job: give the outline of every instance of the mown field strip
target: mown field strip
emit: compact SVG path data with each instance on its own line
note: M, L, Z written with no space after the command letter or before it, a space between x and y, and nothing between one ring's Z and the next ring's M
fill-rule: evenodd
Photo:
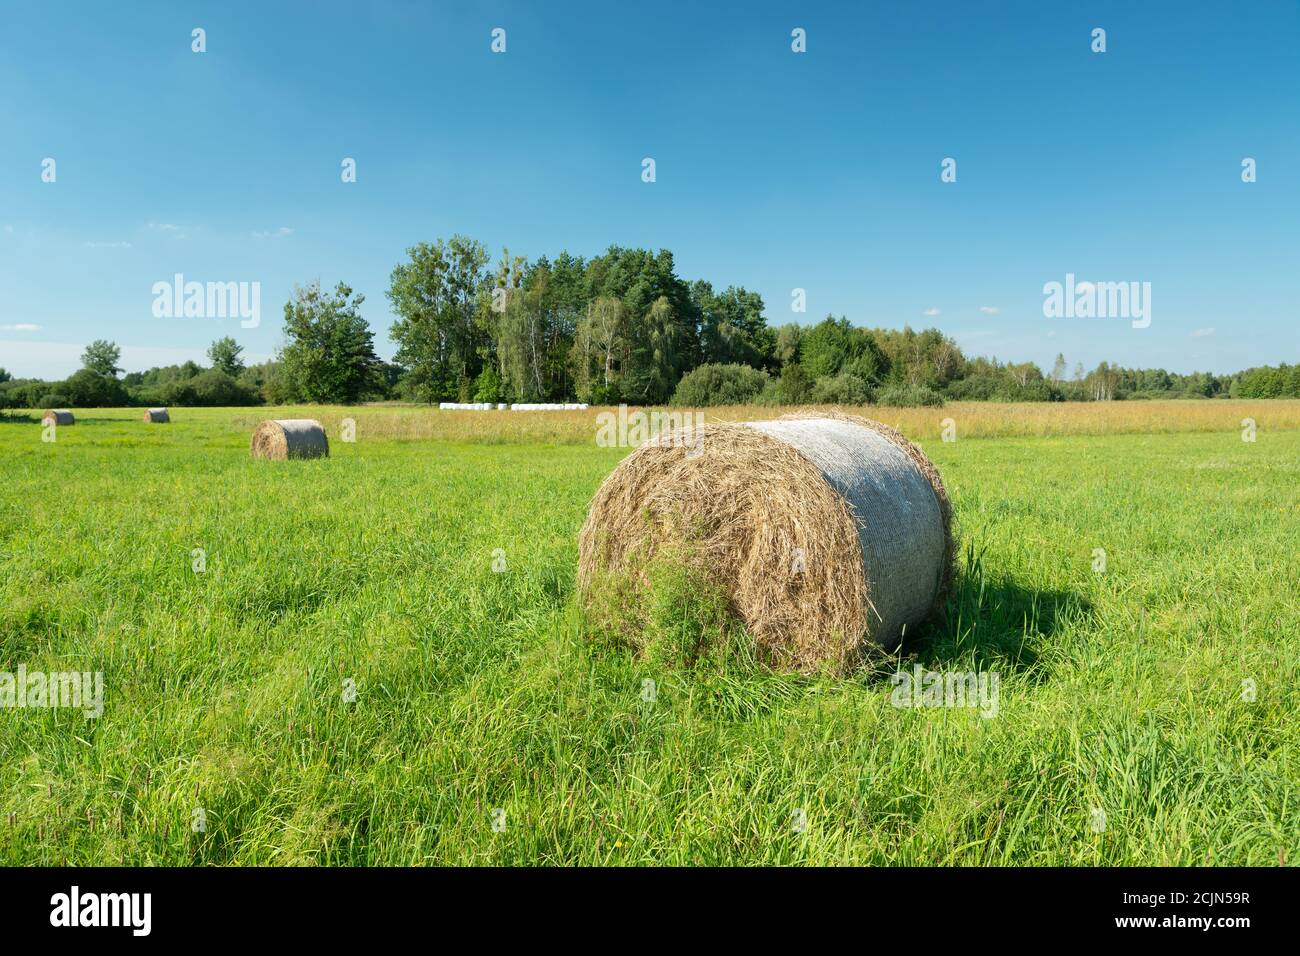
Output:
M840 679L783 675L724 659L686 669L651 663L593 635L572 601L577 534L593 491L628 449L595 447L590 413L518 415L385 408L173 410L172 425L143 425L136 410L87 411L48 444L36 423L0 423L0 672L103 671L103 716L63 708L0 708L0 863L788 863L1275 864L1300 854L1300 601L1295 558L1300 551L1300 403L1137 403L1084 421L1035 407L1016 427L1051 421L1050 435L995 435L1008 406L898 411L941 470L952 497L962 543L961 577L943 625L905 640L903 668L999 673L997 716L969 708L893 706L892 665ZM253 423L271 417L318 417L331 432L331 458L297 462L251 461L247 451ZM698 624L689 592L663 604L652 624L666 631ZM357 420L356 443L335 440L345 417ZM955 419L958 441L939 441L942 417ZM1256 441L1242 441L1243 417L1257 420ZM1085 434L1108 423L1120 434Z

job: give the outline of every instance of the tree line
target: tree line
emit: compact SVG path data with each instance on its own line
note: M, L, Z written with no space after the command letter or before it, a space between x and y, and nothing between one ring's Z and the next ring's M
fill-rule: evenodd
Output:
M1106 401L1143 398L1300 397L1300 366L1261 367L1227 375L1122 368L1103 361L1090 371L1058 355L1052 368L966 356L953 340L936 329L867 329L831 315L814 325L769 325L761 295L734 285L718 290L708 281L679 278L671 251L614 247L590 259L565 252L531 261L505 250L494 264L484 244L460 235L412 247L392 272L386 295L396 317L388 333L398 347L392 363L379 359L362 308L365 298L343 283L326 292L316 282L297 288L284 307L284 344L273 360L248 366L236 341L227 337L212 343L207 367L191 362L119 376L120 351L112 342L96 341L83 354L83 368L63 382L12 379L0 369L0 407L350 403L368 400L522 402L573 400L597 404L843 404L938 405L947 400L1036 401Z

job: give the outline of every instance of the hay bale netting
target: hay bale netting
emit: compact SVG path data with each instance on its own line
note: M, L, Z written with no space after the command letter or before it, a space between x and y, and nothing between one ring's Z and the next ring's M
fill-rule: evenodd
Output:
M822 412L753 423L709 423L692 434L681 429L646 443L626 458L598 489L579 539L578 587L589 606L610 594L627 595L630 603L647 585L646 569L657 555L665 554L725 593L733 613L744 623L761 657L776 667L808 671L827 665L843 673L874 650L896 650L906 628L915 627L940 607L951 578L954 549L949 501L936 469L919 449L890 427L862 418Z
M270 420L260 423L253 434L250 448L252 457L278 460L304 458L328 457L329 451L327 437L321 424L315 420L303 419L299 420Z
M75 418L72 412L66 409L50 409L44 411L42 417L42 425L71 425L75 424Z
M150 408L145 411L143 421L147 423L169 423L170 421L168 410L165 408Z

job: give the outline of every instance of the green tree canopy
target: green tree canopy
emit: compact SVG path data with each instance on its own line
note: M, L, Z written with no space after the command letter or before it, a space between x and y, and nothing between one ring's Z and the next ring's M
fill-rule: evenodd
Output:
M392 270L387 296L399 316L389 333L398 346L396 360L409 369L407 381L415 393L428 402L443 399L468 400L490 347L489 322L482 314L491 307L487 249L480 243L457 234L449 240L418 244L406 250L410 261L401 263Z
M219 370L232 377L238 377L246 368L241 356L243 349L232 337L227 336L214 341L209 348L207 354L215 369Z
M322 293L318 281L295 289L294 297L284 307L284 331L287 341L279 355L286 391L295 400L324 403L354 403L370 395L380 384L381 362L374 350L372 332L359 310L365 298L343 283L338 283L333 294Z
M89 368L83 368L75 373L59 386L58 391L67 396L67 403L74 406L87 407L116 407L128 405L128 395L124 386L113 375L101 373Z
M743 364L707 364L699 366L683 376L674 394L672 404L693 407L746 404L756 400L768 384L769 378L766 373Z
M83 368L99 374L111 377L124 370L118 366L121 356L121 350L115 343L105 340L96 340L86 347L81 357Z
M691 284L691 298L699 314L699 331L701 359L704 363L742 363L761 368L772 364L776 347L776 335L768 326L763 314L764 304L760 294L730 285L722 294L715 294L711 283L701 280Z

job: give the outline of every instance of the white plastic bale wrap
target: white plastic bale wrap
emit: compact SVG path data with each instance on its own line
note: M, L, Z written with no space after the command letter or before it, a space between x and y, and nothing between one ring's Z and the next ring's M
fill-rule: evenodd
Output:
M166 423L170 422L169 413L167 408L148 408L144 414L143 421L150 423Z
M753 422L746 425L795 448L816 467L846 502L857 526L872 613L871 639L889 651L897 646L904 627L919 623L930 612L942 582L946 558L947 538L939 502L929 480L903 450L877 432L843 420L810 418Z

